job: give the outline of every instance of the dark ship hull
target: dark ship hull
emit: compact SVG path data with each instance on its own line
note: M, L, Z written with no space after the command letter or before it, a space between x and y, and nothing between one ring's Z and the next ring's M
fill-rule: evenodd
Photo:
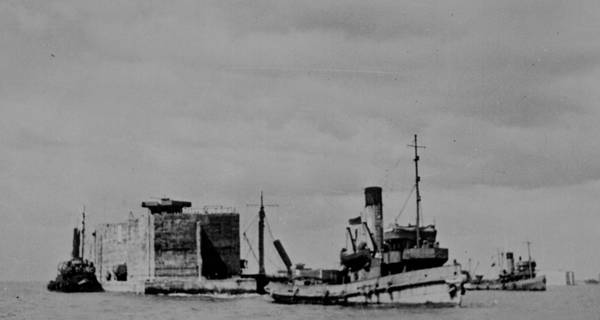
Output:
M103 291L101 284L99 283L94 274L84 273L80 273L66 276L68 275L63 275L59 274L55 280L51 280L47 285L47 289L51 291L68 292L68 293L75 292L96 292Z

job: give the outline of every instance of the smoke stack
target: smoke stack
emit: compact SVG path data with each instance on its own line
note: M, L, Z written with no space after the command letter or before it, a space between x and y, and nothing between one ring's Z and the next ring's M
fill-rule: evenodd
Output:
M372 224L374 232L374 236L376 244L379 250L382 250L383 246L383 225L382 202L382 188L377 186L365 188L365 210L367 214L367 220L370 216L372 219Z
M73 234L72 251L71 255L73 259L77 259L80 258L80 232L78 228L74 228L73 230Z
M509 273L513 273L514 271L514 260L513 253L511 252L507 252L506 254L507 264L508 264L507 268L508 268L507 272Z

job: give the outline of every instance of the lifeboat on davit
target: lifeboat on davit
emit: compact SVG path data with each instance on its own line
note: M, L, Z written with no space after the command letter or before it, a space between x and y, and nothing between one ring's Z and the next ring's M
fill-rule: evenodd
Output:
M353 272L363 269L369 269L371 261L371 252L366 243L365 242L361 242L358 247L357 252L349 253L346 248L341 249L340 258L341 264L349 270Z

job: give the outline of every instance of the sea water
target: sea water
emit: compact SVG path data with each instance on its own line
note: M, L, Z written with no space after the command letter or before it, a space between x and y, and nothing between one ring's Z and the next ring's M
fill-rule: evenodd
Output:
M464 297L462 306L449 308L352 306L353 307L309 305L283 305L272 303L267 296L252 295L236 296L185 295L167 296L142 295L104 292L100 293L60 293L46 291L45 283L27 282L0 282L0 319L119 319L142 319L146 320L161 319L296 319L513 319L517 320L530 319L600 319L600 285L551 286L544 292L468 291Z

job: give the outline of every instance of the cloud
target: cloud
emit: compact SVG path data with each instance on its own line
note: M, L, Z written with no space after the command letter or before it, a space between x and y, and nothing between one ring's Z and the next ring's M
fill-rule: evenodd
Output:
M575 6L553 1L511 1L493 4L468 1L435 2L314 2L310 3L261 1L253 3L210 1L99 3L90 1L6 2L0 4L0 35L6 48L0 51L0 150L4 156L0 163L2 213L13 227L52 225L47 246L62 246L61 225L85 203L97 221L115 221L148 197L168 195L189 199L200 205L220 202L243 207L262 189L290 205L280 221L290 242L299 243L301 226L314 225L314 245L324 242L319 255L338 250L336 241L325 237L361 207L362 187L379 183L395 197L390 207L397 209L413 183L412 150L406 147L416 133L425 146L421 163L427 199L449 202L447 224L458 218L485 224L485 205L497 207L493 214L501 214L506 197L540 216L549 208L543 202L566 192L588 209L595 207L592 198L578 194L582 190L595 190L600 171L593 159L597 159L598 111L596 107L600 46L596 40L599 6L591 0ZM290 247L304 259L312 259L308 250L297 243ZM38 243L24 240L26 249L36 253ZM462 218L461 203L476 202ZM26 264L33 255L14 254ZM18 237L14 232L0 232L0 237ZM533 194L539 195L534 204L526 198ZM456 248L469 245L457 240Z

